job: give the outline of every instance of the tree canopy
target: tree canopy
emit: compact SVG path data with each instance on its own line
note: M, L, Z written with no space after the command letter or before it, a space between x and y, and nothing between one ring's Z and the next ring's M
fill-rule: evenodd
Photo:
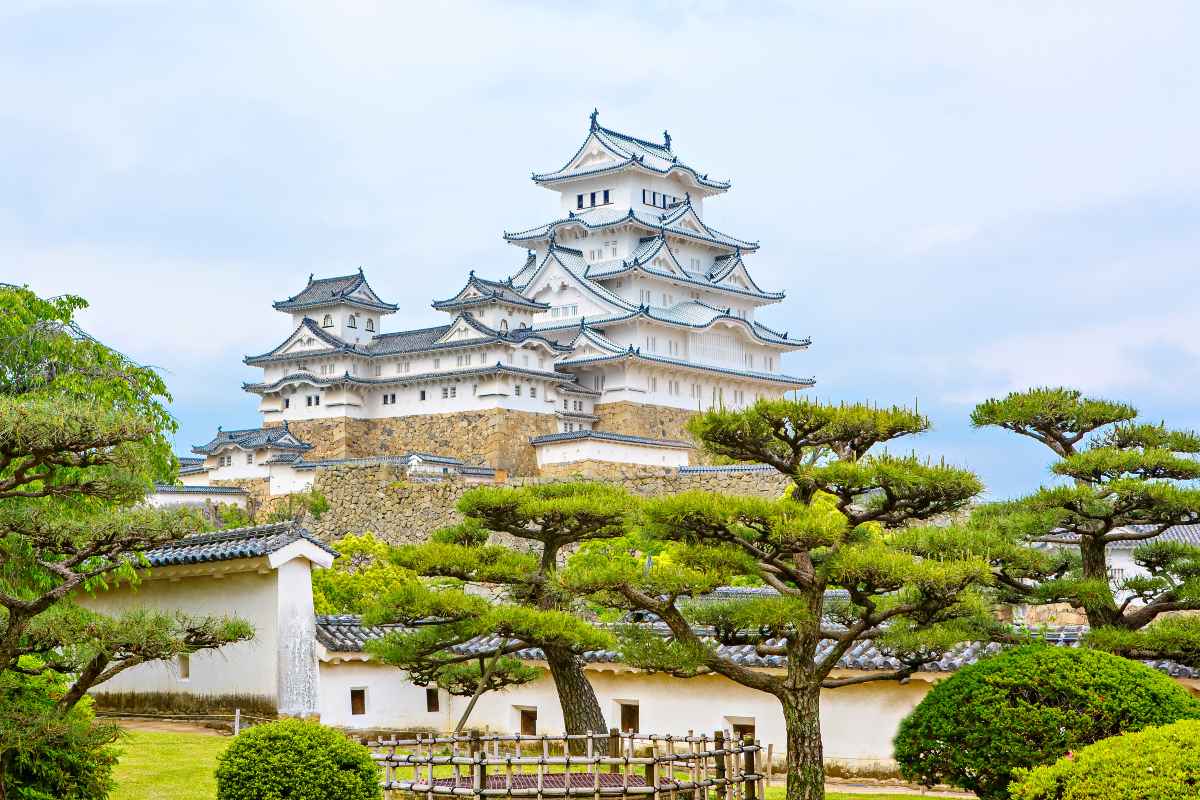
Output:
M638 666L685 676L711 672L778 697L788 733L788 798L822 798L824 777L819 716L820 691L876 680L904 680L923 664L939 659L946 649L993 626L986 594L993 575L982 551L987 544L962 527L921 527L913 523L959 510L983 488L968 470L883 451L881 445L928 430L928 420L910 409L826 405L806 400L763 400L744 410L711 410L692 420L692 431L709 452L735 460L767 463L791 478L792 488L783 499L732 497L698 491L646 500L637 529L625 538L591 544L572 557L561 578L566 588L625 612L648 612L660 625L628 625L622 630L621 645L626 659ZM897 661L894 670L854 675L838 674L838 662L851 647L867 638ZM753 645L758 653L782 656L787 667L783 675L744 666L718 648L723 644ZM714 588L731 584L758 585L772 590L730 600L711 597ZM656 553L647 567L646 553Z
M1200 663L1200 625L1189 618L1157 619L1168 612L1200 610L1200 547L1178 541L1161 541L1156 538L1173 526L1200 521L1200 459L1200 434L1138 420L1137 410L1128 404L1087 397L1075 389L1037 388L980 403L972 414L973 425L1000 427L1044 444L1058 457L1050 471L1063 480L1015 501L984 506L975 515L975 523L1012 542L1034 544L1042 549L1042 557L1016 565L997 566L995 573L1008 601L1019 603L1066 603L1085 611L1091 630L1087 641L1095 646L1137 657L1166 657L1193 663ZM1145 575L1109 576L1109 551L1114 545L1133 546L1132 560L1144 570Z
M253 634L248 624L232 618L192 618L176 613L135 610L114 618L93 612L73 602L79 593L100 590L117 582L135 580L144 560L137 554L199 529L203 521L192 511L151 509L140 503L156 481L173 479L177 467L166 436L175 426L165 406L169 396L160 377L85 334L74 322L75 313L87 305L77 297L43 299L22 288L0 284L0 677L9 672L31 676L49 672L69 677L70 687L57 698L57 706L66 714L87 689L136 664L237 641ZM12 752L0 753L0 764Z

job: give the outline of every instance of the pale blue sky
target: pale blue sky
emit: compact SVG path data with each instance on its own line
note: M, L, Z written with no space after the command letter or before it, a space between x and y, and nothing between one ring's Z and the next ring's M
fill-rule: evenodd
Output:
M215 428L256 424L255 399L238 387L256 375L239 361L281 341L289 325L269 304L300 289L309 273L340 274L364 267L375 289L403 307L391 328L440 322L428 303L455 291L470 268L490 277L509 274L522 257L500 234L546 221L555 209L552 194L531 184L528 173L558 167L581 142L593 106L607 125L655 139L668 127L680 156L735 187L705 207L714 226L764 245L751 264L759 284L788 291L787 302L764 311L767 323L814 339L813 349L784 360L790 373L816 376L818 398L921 404L937 428L911 446L979 471L994 496L1013 496L1046 480L1048 459L1036 446L968 427L967 414L978 399L1028 385L1062 383L1137 403L1151 418L1199 428L1200 184L1200 5L1185 2L545 3L108 2L7 2L0 4L0 242L4 276L46 293L76 292L94 302L84 319L92 332L167 373L181 427L178 449L207 439Z

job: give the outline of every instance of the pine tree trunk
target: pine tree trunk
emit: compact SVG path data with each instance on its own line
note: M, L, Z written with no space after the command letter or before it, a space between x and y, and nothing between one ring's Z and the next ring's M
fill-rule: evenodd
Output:
M787 745L787 775L786 800L824 800L825 795L824 786L825 780L819 706L820 688L819 684L813 687L790 691L780 698L783 708Z
M1081 559L1082 575L1085 580L1108 582L1108 568L1105 544L1085 537L1081 545ZM1097 596L1090 596L1083 607L1090 627L1096 628L1105 626L1120 625L1121 615L1111 591L1106 591Z
M568 650L546 647L544 650L551 675L555 683L561 706L566 732L570 734L606 733L607 726L593 688L583 672L579 658ZM582 741L572 741L571 752L585 752L586 744ZM606 748L599 751L607 753L607 738L596 739L595 748Z

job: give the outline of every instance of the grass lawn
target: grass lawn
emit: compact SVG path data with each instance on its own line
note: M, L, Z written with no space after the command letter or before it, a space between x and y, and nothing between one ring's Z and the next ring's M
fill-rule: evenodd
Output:
M233 740L229 737L183 732L161 732L132 730L118 744L123 753L115 771L117 788L109 800L214 800L216 792L214 773L217 755ZM907 796L892 794L855 794L829 793L826 800L899 800ZM782 786L777 785L768 789L765 800L782 800L784 793Z

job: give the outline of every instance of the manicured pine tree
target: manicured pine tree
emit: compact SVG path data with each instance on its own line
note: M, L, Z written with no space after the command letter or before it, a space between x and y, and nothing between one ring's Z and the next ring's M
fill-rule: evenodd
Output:
M992 624L985 595L990 576L988 562L974 551L987 545L957 527L910 527L911 523L958 510L982 489L971 472L910 457L874 452L879 445L929 429L927 419L911 410L853 405L835 406L800 400L764 400L742 411L712 410L694 419L690 429L710 453L738 461L767 463L793 480L788 496L775 500L693 492L645 501L642 529L626 539L589 545L571 559L561 578L566 586L612 608L649 612L665 625L667 633L631 624L621 635L625 659L638 666L685 677L712 672L777 697L787 729L788 800L815 800L825 795L819 699L822 691L878 680L902 680L958 642L971 639ZM899 661L898 669L851 676L834 674L840 658L866 638ZM753 645L758 653L783 656L784 675L746 667L717 651L716 644ZM770 586L777 592L729 601L696 600L717 587L737 582ZM645 554L658 553L648 568ZM845 599L827 593L844 589Z
M457 505L466 522L435 533L430 543L395 547L390 560L424 578L441 579L441 585L410 581L385 594L368 621L403 624L412 630L392 632L370 646L383 660L407 671L417 683L434 682L459 694L470 694L479 686L488 691L532 680L539 673L509 655L525 648L541 648L557 690L568 734L601 733L608 729L596 696L582 669L582 653L613 646L612 636L587 619L586 609L556 581L556 573L568 550L577 545L624 535L633 501L621 488L597 483L554 483L515 488L483 487L467 492ZM465 591L463 583L488 588L495 597L491 600ZM509 537L509 544L489 543L491 532ZM475 645L466 653L460 646L473 641ZM478 646L479 637L487 637L487 645Z
M246 639L254 633L248 623L236 619L194 618L179 613L136 611L113 617L89 611L72 601L76 594L122 580L136 580L136 569L145 562L136 554L201 529L203 522L197 513L147 508L142 502L155 481L173 480L177 467L165 434L175 427L163 403L169 399L161 378L82 333L72 319L86 302L71 296L45 300L22 288L0 283L0 677L57 675L67 677L67 690L55 699L59 711L66 716L86 691L134 665ZM4 797L4 764L23 743L40 741L39 732L6 726L0 741L0 798ZM38 725L53 726L56 722L45 714L23 717L18 709L8 709L5 719L39 719Z
M1042 443L1058 457L1050 471L1066 480L1058 485L1046 486L1019 500L985 506L974 515L978 525L991 527L1015 541L1050 546L1041 563L1028 563L1022 570L996 569L997 581L1011 602L1066 603L1083 610L1090 622L1089 644L1134 657L1164 657L1195 663L1200 662L1200 623L1188 616L1158 617L1169 612L1200 610L1200 548L1182 542L1154 540L1171 526L1200 522L1200 459L1200 434L1139 421L1136 409L1128 404L1092 398L1068 388L1037 388L980 403L971 414L975 427L999 427ZM1144 542L1134 548L1133 558L1149 575L1109 578L1108 551L1113 545Z

